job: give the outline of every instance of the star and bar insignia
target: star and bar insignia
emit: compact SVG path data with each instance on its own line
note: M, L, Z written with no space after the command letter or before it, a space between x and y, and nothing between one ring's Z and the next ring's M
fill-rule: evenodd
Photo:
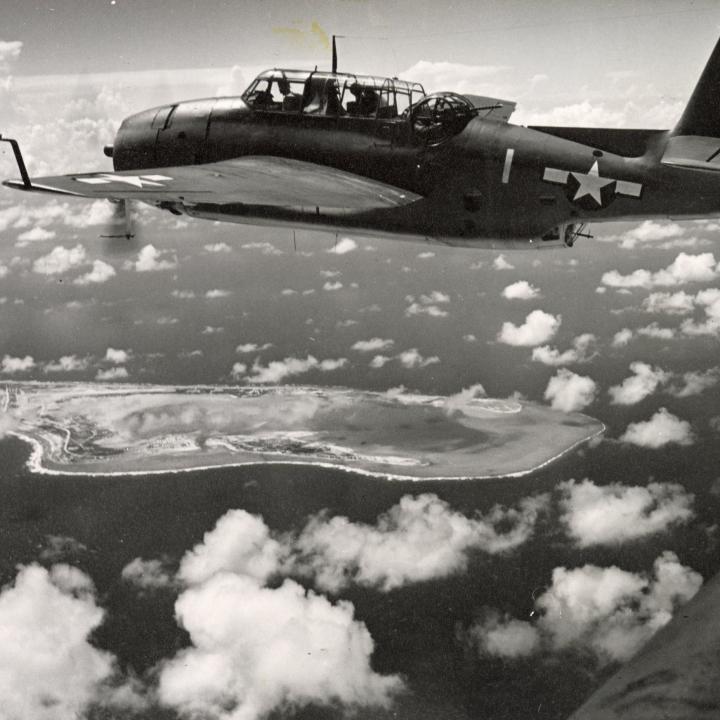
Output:
M142 188L147 186L152 187L164 187L163 182L172 180L171 177L163 175L140 175L136 176L128 175L122 175L111 173L103 173L90 177L74 177L76 181L88 184L95 185L114 183L124 183L135 187Z
M635 198L640 198L643 184L599 176L598 160L595 162L587 173L582 173L546 167L543 176L543 181L567 186L567 199L586 210L597 210L605 207L611 203L618 195Z

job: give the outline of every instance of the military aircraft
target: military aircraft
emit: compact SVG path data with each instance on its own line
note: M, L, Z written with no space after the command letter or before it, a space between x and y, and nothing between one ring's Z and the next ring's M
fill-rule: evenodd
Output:
M714 50L679 122L673 130L644 130L517 126L508 121L516 104L505 100L448 92L427 94L419 83L338 72L335 51L332 72L274 69L261 73L240 97L221 97L188 101L146 110L125 119L105 154L113 158L114 171L30 179L16 140L0 137L13 146L22 179L3 182L11 188L89 198L106 198L124 205L127 200L141 201L179 215L257 225L282 225L476 247L542 247L558 244L571 246L589 222L650 218L696 218L720 215L720 41Z

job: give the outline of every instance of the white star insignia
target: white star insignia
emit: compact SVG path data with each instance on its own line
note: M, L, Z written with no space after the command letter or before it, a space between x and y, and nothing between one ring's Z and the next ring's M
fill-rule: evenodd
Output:
M164 187L162 181L172 180L172 178L164 175L144 175L140 176L122 175L111 173L103 173L96 176L80 178L80 177L73 178L77 181L92 185L96 184L123 183L140 188L147 186L156 187Z
M607 185L616 182L610 178L603 178L599 176L598 161L595 161L588 173L581 173L571 172L570 174L579 182L579 186L573 198L573 202L589 194L599 205L602 205L601 189Z

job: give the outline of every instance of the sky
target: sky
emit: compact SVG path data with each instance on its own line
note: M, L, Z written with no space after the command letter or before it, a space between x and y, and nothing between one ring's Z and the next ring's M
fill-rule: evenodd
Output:
M267 468L119 481L31 477L13 441L2 442L5 544L0 561L0 693L16 717L51 720L108 712L127 718L206 716L231 720L272 717L345 717L352 707L364 717L564 718L717 571L720 294L719 224L713 220L597 224L573 249L501 253L301 232L194 220L138 206L134 241L107 241L112 212L102 203L24 195L2 187L0 201L0 379L12 380L218 384L273 382L451 394L479 384L493 397L517 396L565 411L585 411L607 425L605 439L524 480L412 485L325 471ZM116 2L4 3L0 55L0 132L19 139L32 175L110 169L102 150L127 114L174 100L240 92L264 67L329 65L328 35L340 34L340 69L406 76L433 90L450 89L517 100L516 123L672 128L720 33L720 10L709 2L308 3ZM2 147L0 176L16 175L9 149ZM73 661L43 666L47 655Z

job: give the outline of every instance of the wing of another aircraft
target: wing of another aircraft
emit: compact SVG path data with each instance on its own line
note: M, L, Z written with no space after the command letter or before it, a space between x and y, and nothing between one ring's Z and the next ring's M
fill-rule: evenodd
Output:
M412 203L422 197L408 191L351 173L303 161L269 156L249 156L232 160L206 164L143 170L74 174L32 179L31 187L18 180L5 180L4 185L20 189L90 198L117 200L137 200L149 202L269 205L291 208L345 210L349 212L396 207Z

